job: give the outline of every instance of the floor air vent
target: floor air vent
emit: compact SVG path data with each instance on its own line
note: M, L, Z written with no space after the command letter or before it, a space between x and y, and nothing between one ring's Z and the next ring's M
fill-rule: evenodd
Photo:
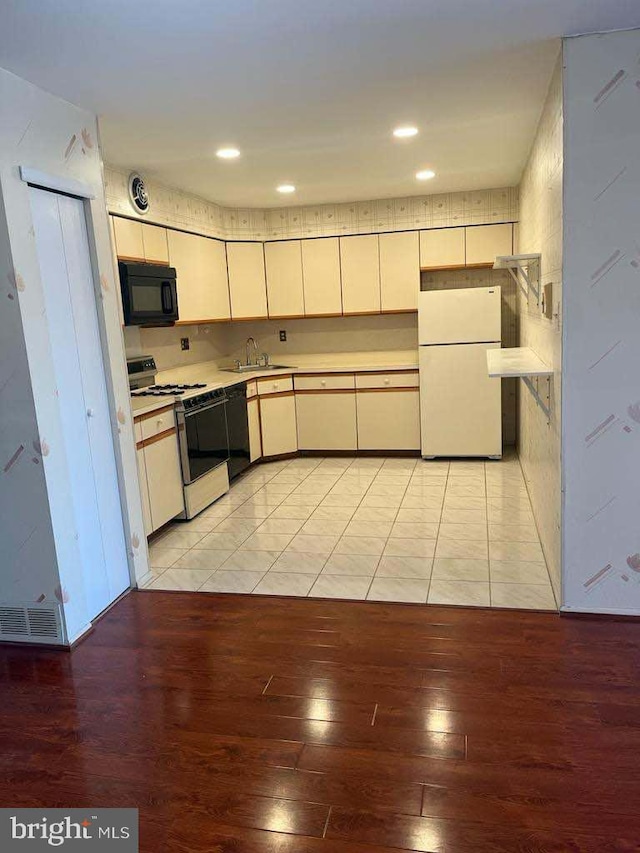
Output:
M48 643L60 643L64 642L59 605L43 605L31 604L13 605L0 602L0 640L9 641Z

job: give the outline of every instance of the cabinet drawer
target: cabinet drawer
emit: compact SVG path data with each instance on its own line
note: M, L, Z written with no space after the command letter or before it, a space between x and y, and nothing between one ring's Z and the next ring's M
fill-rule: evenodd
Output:
M140 422L141 428L142 440L145 440L175 427L175 415L173 406L153 412L148 415L143 417Z
M365 373L356 375L356 388L361 389L407 388L419 388L419 374L417 370L415 371L402 371L383 373Z
M295 390L320 390L343 389L355 389L355 380L353 374L319 374L317 375L301 375L294 378Z
M273 394L293 391L293 381L291 376L284 376L282 377L257 380L257 387L259 395Z
M247 383L246 390L247 398L255 397L258 393L257 388L257 381L252 381Z

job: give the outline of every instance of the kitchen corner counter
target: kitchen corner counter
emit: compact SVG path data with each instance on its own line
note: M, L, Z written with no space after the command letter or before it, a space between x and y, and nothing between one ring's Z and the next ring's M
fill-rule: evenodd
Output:
M160 372L156 378L157 384L184 383L202 382L207 384L207 390L213 390L256 379L303 373L340 373L418 370L418 350L401 350L399 351L361 352L305 355L277 356L278 360L291 361L291 365L275 370L260 370L237 373L222 370L218 364L213 362L204 362ZM131 404L134 418L176 403L179 397L167 395L159 398L139 397L132 397Z

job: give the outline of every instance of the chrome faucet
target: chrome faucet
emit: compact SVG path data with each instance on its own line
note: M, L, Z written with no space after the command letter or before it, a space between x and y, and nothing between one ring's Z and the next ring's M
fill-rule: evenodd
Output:
M250 356L250 344L253 344L254 351L255 357L255 364L258 365L258 346L254 338L249 336L246 342L246 362L247 366L252 364Z

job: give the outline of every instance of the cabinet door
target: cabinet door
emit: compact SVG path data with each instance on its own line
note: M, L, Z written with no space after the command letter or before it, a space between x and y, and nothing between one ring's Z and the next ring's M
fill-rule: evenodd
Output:
M299 450L355 450L357 446L356 411L355 392L321 391L317 393L305 392L296 394L296 409L298 440Z
M301 247L301 241L297 240L265 243L264 247L269 317L277 318L284 317L304 317L304 304Z
M181 472L177 439L177 435L175 431L156 441L152 441L144 447L144 454L149 495L150 510L152 529L155 531L184 510L184 504Z
M169 255L167 237L167 229L159 226L141 223L144 257L147 262L151 262L169 264Z
M420 414L419 393L417 389L387 391L383 390L357 391L357 410L358 450L420 450Z
M247 400L247 409L249 432L250 462L254 462L262 456L262 449L260 427L260 416L258 398Z
M339 237L324 238L301 240L301 246L303 273L305 315L310 316L330 316L342 314L342 302Z
M511 255L513 250L513 227L511 223L502 224L466 227L466 266L493 264L498 255Z
M408 311L417 310L420 284L419 236L417 232L401 232L390 234L380 234L379 239L381 296L381 312Z
M203 322L230 319L229 293L226 264L225 243L221 241L192 234L169 230L168 236L170 264L176 268L179 317L181 323Z
M231 302L231 315L233 319L254 319L267 317L267 301L263 244L251 242L228 242L227 247L227 252L229 283Z
M448 228L420 231L420 269L435 269L451 267L462 267L465 263L465 227Z
M380 312L380 273L378 235L364 235L340 238L343 308L344 314L364 314Z
M260 397L260 413L263 456L271 456L292 453L297 451L296 412L294 393L288 393L281 396L274 396Z
M145 257L143 240L142 223L136 220L131 220L118 217L113 217L113 222L117 254L119 258L131 259L133 260L144 261Z
M136 448L136 457L143 516L145 535L149 536L153 530L151 516L149 493L146 471L146 467L143 447Z

